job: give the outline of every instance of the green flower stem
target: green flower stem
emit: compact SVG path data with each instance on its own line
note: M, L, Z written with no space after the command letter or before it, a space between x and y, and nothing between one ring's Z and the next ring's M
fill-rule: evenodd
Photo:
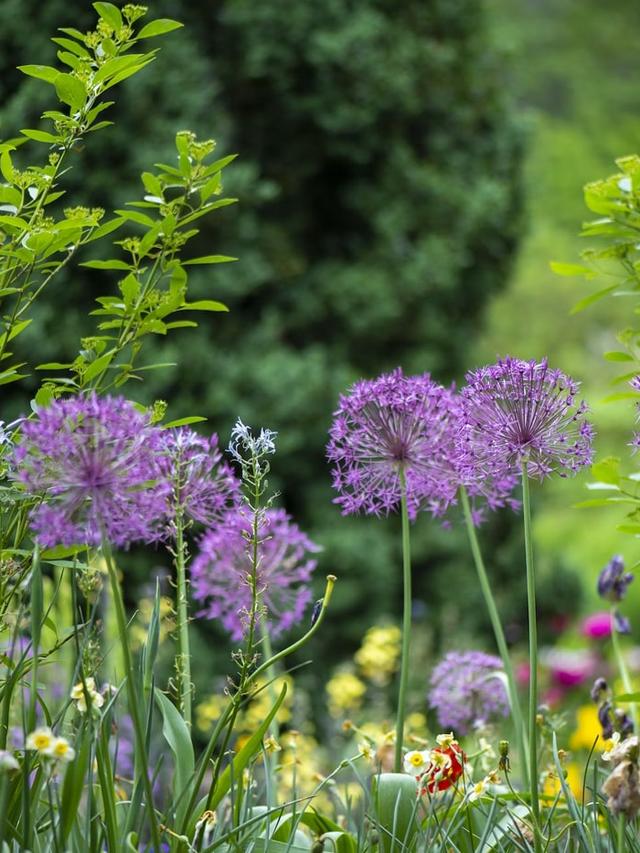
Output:
M410 536L406 489L406 482L404 470L400 469L402 536L403 568L403 615L400 681L398 697L396 728L395 759L394 764L395 772L402 772L402 756L406 699L409 669L410 643L412 620L411 563L410 552Z
M614 616L615 608L611 608L611 641L615 659L623 684L625 693L629 694L634 692L629 673L622 650L619 637L615 627ZM637 707L636 703L630 703L630 709L635 731L637 729Z
M187 587L186 570L186 545L184 541L183 518L179 511L176 517L176 543L175 560L177 591L176 610L178 634L178 646L176 659L177 683L179 702L179 709L187 725L191 729L192 721L192 684L191 677Z
M617 837L616 853L625 853L626 849L625 817L624 813L621 813L618 818Z
M539 807L537 749L538 742L537 733L538 695L537 674L537 620L535 574L534 570L529 479L526 460L522 462L522 488L527 590L529 634L529 664L530 668L529 689L529 775L534 842L536 853L542 850L539 823Z
M493 630L495 639L507 678L510 704L513 717L519 756L522 763L525 780L528 785L529 778L529 759L525 724L519 699L518 691L512 664L501 621L484 562L472 518L468 495L465 487L460 487L460 498L466 525L467 534L481 589L489 615Z
M149 765L146 749L146 740L138 706L138 698L135 687L133 663L128 640L126 617L122 593L116 569L109 544L104 534L102 540L102 549L108 571L125 673L129 711L132 719L135 737L135 750L140 771L143 775L143 779L146 803L150 821L151 834L155 851L160 849L161 842L157 817L154 806L151 782L148 771Z
M264 754L265 771L269 779L267 806L271 807L275 805L277 801L275 765L276 761L274 756L265 749ZM265 662L269 662L273 656L271 641L266 622L264 618L260 622L262 648ZM276 676L275 666L264 671L268 681L267 689L271 706L276 704L278 694L272 679ZM279 738L279 725L275 716L269 727L269 734L277 742Z

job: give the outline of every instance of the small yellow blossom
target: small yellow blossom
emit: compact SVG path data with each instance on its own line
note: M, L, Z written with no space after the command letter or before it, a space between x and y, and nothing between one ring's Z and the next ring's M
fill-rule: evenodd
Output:
M282 748L279 744L274 736L271 735L265 739L264 744L265 751L270 754L281 750Z
M576 719L577 725L569 740L569 748L574 751L581 749L591 750L596 739L599 737L598 746L602 747L602 730L595 705L583 705L578 708L576 714Z
M77 710L81 713L87 713L86 693L88 692L92 708L99 709L104 705L104 696L95 689L95 681L93 677L85 678L86 692L82 682L74 685L71 691L70 698L76 702Z
M353 673L348 671L343 671L335 674L327 683L325 688L328 695L329 711L333 717L339 717L346 712L356 710L360 708L367 689L366 684Z
M373 749L371 744L365 741L363 741L358 744L358 749L361 756L368 760L372 761L374 757Z
M486 791L488 781L486 778L474 784L472 789L469 795L468 799L472 802L480 798Z
M609 761L614 750L618 745L621 737L619 732L614 732L611 738L603 740L602 745L602 760Z
M383 686L389 683L397 668L401 649L401 630L396 626L373 626L366 633L361 646L354 656L354 660L364 678L378 685Z
M450 733L440 734L435 738L439 746L444 749L447 749L457 742L452 732L448 732Z

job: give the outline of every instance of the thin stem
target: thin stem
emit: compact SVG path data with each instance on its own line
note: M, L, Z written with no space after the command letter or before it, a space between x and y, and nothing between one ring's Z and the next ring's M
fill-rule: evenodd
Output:
M277 763L273 754L265 748L264 755L265 773L269 783L267 787L267 805L271 807L277 802L276 779L275 767ZM273 656L273 651L266 621L262 619L260 624L263 655L265 662L269 662ZM270 705L274 706L278 697L273 678L276 674L275 667L269 667L265 672L268 682L267 689ZM269 727L269 733L276 743L278 742L280 730L276 714Z
M615 659L623 684L625 693L629 694L633 692L633 688L628 670L620 644L620 640L616 629L614 620L615 608L611 609L611 641ZM634 725L634 730L637 730L637 705L631 702L630 709Z
M625 853L626 847L625 828L625 817L624 813L621 813L618 818L617 836L617 840L616 853Z
M402 772L402 754L404 735L404 726L407 688L408 684L410 644L412 621L411 561L410 552L410 538L409 521L406 492L406 481L403 469L400 468L402 537L403 569L403 614L401 664L397 711L396 728L395 758L394 765L395 772Z
M184 541L183 518L179 511L176 516L176 544L175 561L177 588L176 604L178 637L178 650L176 658L177 681L180 712L190 728L192 723L192 683L191 678L187 588L186 569L186 545Z
M467 490L462 486L459 492L465 520L467 533L481 589L489 615L493 630L495 639L507 678L510 704L514 722L519 755L523 765L525 783L529 783L529 759L524 719L522 713L517 686L512 664L501 621L484 562L480 549L475 527L473 523Z
M151 782L148 771L149 766L146 748L146 741L138 706L138 699L135 686L133 664L128 639L126 617L120 584L112 557L111 549L104 535L101 548L107 565L124 666L129 710L133 724L135 737L135 748L139 761L142 774L147 808L149 815L151 833L155 850L160 850L161 843L157 817L154 806Z
M537 724L538 702L537 667L537 620L535 574L534 569L529 480L526 461L522 462L522 488L527 590L529 634L529 764L531 804L534 834L534 846L537 853L542 850L539 825L538 769L537 768Z

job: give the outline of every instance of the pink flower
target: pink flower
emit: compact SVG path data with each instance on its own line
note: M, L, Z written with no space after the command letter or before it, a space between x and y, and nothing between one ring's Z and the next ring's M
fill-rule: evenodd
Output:
M606 611L599 611L588 616L582 621L581 631L583 636L594 639L599 639L609 637L612 632L612 619L610 613Z

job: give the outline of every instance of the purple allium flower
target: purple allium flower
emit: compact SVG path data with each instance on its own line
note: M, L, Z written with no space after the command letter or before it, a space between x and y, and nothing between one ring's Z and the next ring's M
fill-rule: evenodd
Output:
M591 463L593 428L584 418L587 408L584 402L575 402L579 385L560 371L549 369L547 362L524 361L508 357L495 364L467 373L467 387L462 389L464 428L463 442L471 462L483 475L498 481L507 476L519 473L521 463L526 462L529 476L543 478L555 471L563 477Z
M218 437L214 434L208 439L187 428L178 428L164 431L163 436L164 452L160 459L160 467L170 487L170 504L173 509L178 509L188 517L208 526L212 526L239 502L240 484L230 466L222 460L222 454L218 446Z
M503 671L502 664L499 658L477 651L457 652L453 651L446 654L432 672L428 699L430 707L436 710L440 728L454 730L461 735L466 734L473 725L486 723L490 718L498 716L508 717L509 711L509 702L504 682L495 674Z
M31 523L37 539L45 547L80 544L96 545L100 543L103 529L109 541L120 547L137 540L151 541L159 535L161 520L166 516L168 487L159 477L158 459L162 446L161 431L150 425L148 415L139 412L124 398L102 397L92 394L55 400L48 407L40 409L35 418L23 422L21 439L14 452L15 476L32 495L42 496L42 502L31 512Z
M455 435L457 427L455 395L432 380L428 374L405 378L400 367L392 372L371 380L358 380L340 400L331 429L327 453L329 460L334 463L332 484L340 495L334 501L342 507L343 514L362 512L378 515L386 514L399 508L401 497L401 470L405 476L408 509L412 519L420 508L425 507L435 515L441 515L454 500L457 492Z
M634 575L624 571L624 564L623 557L619 555L615 555L607 565L600 572L597 583L597 590L599 595L605 599L614 602L619 602L625 597L629 584L633 581Z
M252 517L239 509L229 513L222 523L205 534L200 543L200 552L191 565L191 579L194 598L205 603L201 615L214 619L219 619L235 641L241 640L247 629L252 600L250 580L251 567L250 542ZM312 595L308 583L317 562L308 555L321 550L291 520L285 511L280 509L267 509L262 516L264 523L259 533L257 579L257 588L266 611L270 633L275 636L301 620Z

